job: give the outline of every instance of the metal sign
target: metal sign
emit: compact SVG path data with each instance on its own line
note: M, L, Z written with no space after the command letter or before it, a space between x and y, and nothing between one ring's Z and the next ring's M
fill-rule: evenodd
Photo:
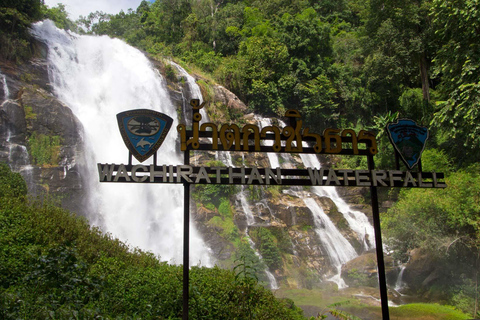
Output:
M184 183L184 243L183 266L183 320L188 319L189 281L189 226L190 184L237 184L260 185L358 186L370 188L382 313L383 320L389 320L388 302L382 239L381 235L377 187L446 188L443 173L422 172L420 164L418 172L391 170L375 170L374 155L378 152L375 134L361 129L358 133L351 129L325 129L322 134L311 132L309 128L303 128L303 122L299 112L295 110L288 110L285 115L289 120L289 124L283 128L268 126L261 128L252 124L245 125L241 128L234 124L225 124L218 126L213 123L200 123L202 117L199 111L205 106L197 98L190 101L193 110L191 130L183 124L176 126L180 137L180 147L184 154L184 165L157 165L156 152L163 142L173 122L171 118L163 114L147 109L125 111L117 115L118 124L124 141L130 151L129 164L97 164L100 182L143 183ZM196 167L190 165L190 154L191 150L258 152L273 152L358 155L367 157L368 170L349 170L322 168L291 169L271 168ZM402 119L395 123L388 124L387 131L395 149L410 170L420 161L428 135L428 128L417 126L413 120ZM154 163L149 165L132 165L131 155L141 162L154 155Z
M131 153L138 161L143 162L155 153L162 144L173 123L173 119L166 115L152 110L144 109L136 109L127 111L117 114L118 125L123 139L128 149Z
M391 123L387 125L387 130L389 138L396 151L400 156L405 165L410 169L417 165L421 158L421 155L425 147L428 136L428 129L425 127L418 126L415 121L408 119L400 119L395 123Z
M254 185L280 185L313 186L365 187L398 187L421 188L445 188L444 173L428 172L415 172L395 170L354 170L323 168L291 169L274 168L218 167L199 167L187 165L164 165L160 166L154 165L97 164L100 182L152 183L164 183L213 184Z

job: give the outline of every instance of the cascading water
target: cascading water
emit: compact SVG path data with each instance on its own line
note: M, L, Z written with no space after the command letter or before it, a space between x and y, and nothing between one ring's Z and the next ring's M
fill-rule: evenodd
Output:
M406 264L405 264L400 267L400 271L394 287L395 290L401 294L399 291L403 289L405 287L405 283L403 281L403 275L406 268Z
M268 152L267 154L268 160L269 158L270 167L273 168L281 167L280 162L276 153ZM267 126L271 126L271 121L270 119L257 116L255 120L256 120L260 127L261 128L263 128ZM271 146L273 145L273 141L268 140L264 142L266 146Z
M6 100L8 100L10 96L9 90L6 78L6 76L0 72L0 78L2 82L2 87L4 94L5 101Z
M245 215L247 223L247 227L246 228L245 233L247 237L251 248L259 258L259 259L263 259L260 253L256 250L254 242L250 238L248 233L248 229L255 224L255 220L254 215L250 208L250 204L248 201L245 186L242 185L240 192L237 197L240 202L240 205ZM270 289L275 290L279 288L278 284L274 276L268 269L267 266L264 271L270 284ZM230 154L225 152L224 154L229 156L225 159L231 164L229 165L233 167L231 159ZM242 160L244 165L244 154L242 154Z
M341 266L345 263L353 259L358 256L354 248L336 227L314 199L306 196L304 192L299 192L297 189L291 188L286 193L302 198L305 204L313 214L315 225L315 230L321 241L333 266L337 269L337 274L329 279L337 284L339 288L345 288L346 284L341 277ZM313 191L320 196L325 196L331 199L342 213L353 231L357 233L361 239L365 241L364 245L366 249L370 248L373 237L373 228L364 214L360 212L351 210L344 200L340 198L333 187L312 187ZM320 163L317 157L311 154L300 154L302 161L306 167L320 168ZM267 154L271 168L272 167L280 166L277 153L269 153ZM271 125L270 119L264 119L258 116L256 119L261 128ZM285 166L292 162L288 154L283 157ZM286 126L281 120L280 125Z
M26 146L15 142L15 138L12 134L12 130L7 129L6 143L8 147L8 162L11 168L15 171L20 172L26 181L29 186L32 185L32 172L33 168L30 164L29 155ZM4 101L1 106L2 108L7 103L19 104L17 102L10 100L10 93L8 85L6 76L0 72L0 78L2 82L2 87L4 95Z
M360 211L352 210L349 206L338 194L335 187L324 187L316 186L311 188L313 192L320 196L324 196L330 198L335 204L346 220L352 230L356 232L360 242L363 243L364 249L367 250L374 248L374 230L366 215ZM321 165L317 157L311 154L300 154L301 158L306 167L316 168L319 169Z
M189 89L189 94L191 99L199 99L201 104L203 101L203 96L200 88L196 82L195 78L190 75L184 68L170 60L170 64L177 69L180 74L180 76L184 78L187 85ZM199 110L204 121L208 121L208 116L205 110L203 108ZM190 108L185 106L184 105L183 111L184 109L184 116L186 120L188 117L186 113L190 112Z
M171 127L176 128L177 120L176 111L171 102L163 79L141 52L129 46L120 40L107 37L83 36L67 33L56 28L51 21L46 20L33 25L33 34L49 46L49 75L57 97L68 105L83 124L86 150L86 165L89 171L89 175L86 180L90 182L91 199L90 204L97 216L90 216L92 223L100 225L105 231L109 232L130 244L160 255L161 259L176 263L182 263L183 207L183 192L180 186L113 184L99 184L96 172L96 162L111 163L127 162L128 152L119 133L116 120L116 114L125 110L144 108L151 109L167 114L175 120ZM212 265L208 249L192 225L190 243L191 247L190 264ZM181 158L175 152L175 134L170 133L158 152L159 164L176 165L182 163Z
M195 78L190 75L184 68L170 60L170 64L178 70L180 76L184 78L189 89L190 98L195 99L199 99L201 104L203 102L203 96L200 88L196 82ZM217 151L215 154L216 160L220 161L226 165L233 167L233 163L229 152L221 151ZM200 113L202 116L202 122L208 122L210 121L209 117L204 108L200 109ZM183 118L187 119L188 117L185 113ZM190 110L190 108L188 107L183 110Z
M362 212L352 210L344 200L340 198L335 188L330 186L328 187L322 187L317 186L310 188L314 193L320 196L330 198L335 204L337 208L342 214L352 230L356 232L358 238L363 245L365 250L371 249L374 244L374 232L373 227L368 220L367 216ZM341 277L341 265L358 256L354 249L343 236L336 230L341 237L338 238L347 241L348 245L347 247L341 240L335 240L338 241L336 245L340 247L340 252L344 252L345 254L335 256L335 251L331 251L327 243L327 250L334 256L329 256L337 270L337 274L328 280L336 282L339 288L345 288L346 284ZM318 170L321 166L320 162L316 156L312 154L300 154L302 161L306 167L317 168ZM330 230L335 234L335 229ZM318 227L315 231L319 232ZM325 230L320 232L327 232ZM319 213L313 213L316 215Z

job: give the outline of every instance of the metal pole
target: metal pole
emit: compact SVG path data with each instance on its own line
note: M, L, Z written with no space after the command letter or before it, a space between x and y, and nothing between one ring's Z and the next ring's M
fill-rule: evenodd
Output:
M388 298L388 294L386 281L385 266L383 252L383 246L382 242L381 233L379 213L379 207L377 190L377 186L370 186L371 196L371 202L372 208L375 237L376 252L379 283L380 295L381 299L382 315L382 320L389 320ZM374 163L373 154L368 157L368 166L370 171L374 170Z
M190 183L184 183L184 223L183 264L183 305L182 320L188 320L189 306L189 225L190 215L189 211L190 207ZM189 166L190 162L190 151L186 150L184 154L184 164Z

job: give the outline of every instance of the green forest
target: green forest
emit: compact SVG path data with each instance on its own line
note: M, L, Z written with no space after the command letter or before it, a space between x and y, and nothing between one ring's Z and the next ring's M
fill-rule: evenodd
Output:
M427 294L456 307L473 317L480 317L480 165L480 62L480 2L476 0L254 0L168 0L144 1L136 8L114 15L94 12L75 21L70 20L63 4L49 9L38 0L6 0L0 9L0 57L20 64L32 55L28 27L32 22L49 18L61 28L83 34L107 35L121 39L160 60L168 57L235 93L252 111L268 116L282 116L288 108L299 110L308 126L318 132L329 127L373 130L377 135L380 150L374 159L378 168L394 169L393 151L384 130L386 124L401 118L409 118L430 129L429 137L423 157L423 171L445 172L448 187L443 190L387 190L381 197L395 200L395 204L381 216L385 241L398 259L405 262L411 250L422 250L429 253L437 264L446 265L439 276L446 280L443 286L431 288ZM26 241L37 239L28 246L1 247L0 263L2 303L21 310L22 306L8 301L32 299L32 291L7 291L17 278L30 279L24 284L42 293L48 281L49 268L63 268L76 276L63 283L54 284L59 292L78 281L95 289L88 294L110 295L113 301L104 305L106 314L130 314L124 308L142 303L143 294L151 289L133 286L136 280L149 276L161 278L162 273L179 274L179 268L165 266L148 255L137 253L128 256L133 271L122 270L126 249L120 244L100 250L103 254L93 257L91 248L84 243L75 250L65 244L66 239L44 242L47 229L30 233L28 228L21 236ZM265 301L267 308L292 320L299 311L288 301L278 301L256 286L252 279L217 269L194 269L195 282L221 273L223 283L215 282L207 289L219 294L226 290L243 304ZM0 232L20 223L19 213L37 215L46 208L27 205L25 201L0 194L3 204L0 213ZM222 312L233 312L231 302L195 299L199 319L203 319L201 311L212 308L211 303ZM74 291L68 298L72 306L78 303L89 308L94 298ZM143 292L134 291L126 298L121 298L112 286L123 283ZM348 158L338 163L341 167L360 168L366 164ZM24 261L9 261L9 250L21 250ZM179 301L173 299L171 313L172 318L178 315ZM100 246L106 238L93 229L93 235ZM41 298L57 304L55 291ZM245 301L244 291L233 289L247 286L252 292ZM153 304L146 304L140 316L145 318ZM26 268L28 256L36 261L30 269ZM47 282L39 283L32 275L36 273ZM4 245L8 239L2 234L0 240ZM94 264L86 272L86 261ZM167 281L181 281L175 275ZM132 299L121 303L114 299ZM257 312L255 305L247 312ZM32 314L41 311L25 309Z

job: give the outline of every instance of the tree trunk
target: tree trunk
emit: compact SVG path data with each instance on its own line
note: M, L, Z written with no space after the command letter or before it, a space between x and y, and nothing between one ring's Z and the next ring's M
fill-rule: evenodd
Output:
M421 80L422 86L423 100L428 102L430 101L429 88L429 80L427 64L427 60L425 56L425 53L423 53L420 59L420 70Z
M478 280L479 263L480 255L480 248L478 248L477 256L476 261L475 276L475 294L474 311L473 315L475 319L476 318L478 310L479 295Z

